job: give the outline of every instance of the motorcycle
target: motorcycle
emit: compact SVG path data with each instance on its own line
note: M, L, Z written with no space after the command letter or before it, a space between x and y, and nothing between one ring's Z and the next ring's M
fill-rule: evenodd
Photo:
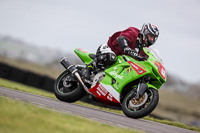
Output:
M158 91L162 85L166 82L166 71L164 67L161 59L156 52L152 49L143 47L143 51L149 56L145 61L139 61L127 55L121 55L117 56L116 62L108 68L99 68L91 73L92 85L84 82L83 76L81 71L95 58L95 54L93 54L79 48L76 48L74 51L86 65L72 65L66 56L61 59L61 63L66 69L57 79L55 83L54 90L55 95L59 100L67 102L74 102L81 99L83 96L88 95L90 98L102 103L110 104L111 105L122 106L122 110L124 114L128 117L135 118L140 118L145 116L151 113L156 107L158 103L159 99L159 95Z

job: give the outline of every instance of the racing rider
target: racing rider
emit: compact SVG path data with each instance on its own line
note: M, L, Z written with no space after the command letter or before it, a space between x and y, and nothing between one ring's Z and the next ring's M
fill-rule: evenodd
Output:
M134 27L129 27L128 29L114 33L109 39L107 43L107 44L100 45L96 53L96 58L88 65L84 68L82 72L84 79L84 81L90 84L91 84L90 78L90 74L92 70L95 70L100 67L105 69L106 68L111 65L115 63L117 54L118 55L128 55L140 61L145 60L145 54L143 50L143 47L148 47L154 44L158 38L159 32L158 28L150 23L145 23L142 27L142 29L140 30Z

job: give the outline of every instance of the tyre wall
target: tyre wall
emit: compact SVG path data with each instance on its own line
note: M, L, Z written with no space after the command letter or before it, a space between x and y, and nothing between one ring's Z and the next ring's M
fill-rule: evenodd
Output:
M0 78L2 78L17 82L27 85L42 89L51 92L53 92L53 88L55 80L47 76L40 75L33 72L23 70L6 64L0 62Z
M55 79L53 79L47 76L41 75L28 71L17 68L0 62L0 78L2 78L13 81L17 82L30 86L36 87L36 88L44 90L49 92L53 92L54 82L55 84ZM88 98L88 96L84 96L81 100L81 101L95 105L102 107L105 107L115 109L121 109L121 107L119 107L111 106L94 101Z

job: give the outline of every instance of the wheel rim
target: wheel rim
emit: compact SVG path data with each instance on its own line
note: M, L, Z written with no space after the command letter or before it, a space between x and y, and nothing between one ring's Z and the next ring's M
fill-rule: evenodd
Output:
M125 105L126 109L130 111L131 112L137 112L143 110L147 107L149 107L147 106L151 103L153 96L153 92L151 90L147 90L144 94L144 95L139 98L139 100L136 100L135 98L135 94L133 97L132 93L127 97L125 103L126 101Z
M79 83L73 83L68 81L69 77L68 73L67 73L61 77L58 82L57 87L56 87L59 93L61 94L65 94L70 93L74 91L75 91L75 90L79 85Z

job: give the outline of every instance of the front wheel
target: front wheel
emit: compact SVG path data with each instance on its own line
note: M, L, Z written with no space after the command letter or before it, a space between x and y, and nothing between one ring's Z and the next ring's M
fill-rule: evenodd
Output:
M124 113L127 117L136 118L141 118L149 114L154 110L158 103L159 99L159 95L157 90L152 88L148 88L150 89L147 89L143 96L141 96L139 100L136 100L134 96L135 96L134 94L135 92L134 91L130 91L125 97L123 100L122 105L122 109Z
M69 72L65 71L57 78L57 79L54 85L54 91L55 95L59 100L67 102L74 102L81 99L85 94L85 92L81 85L82 84L80 84L76 81L72 81L71 78L71 74Z

